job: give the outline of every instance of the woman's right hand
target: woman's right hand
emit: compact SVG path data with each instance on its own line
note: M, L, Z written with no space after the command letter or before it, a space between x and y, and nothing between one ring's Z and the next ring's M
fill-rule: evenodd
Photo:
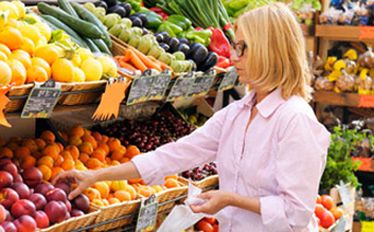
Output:
M52 183L55 184L59 181L63 180L67 180L72 181L78 184L78 186L69 194L68 198L71 200L78 196L81 193L87 188L91 186L96 182L97 182L97 172L92 170L81 171L75 170L69 170L71 171L66 171L58 174L53 180Z

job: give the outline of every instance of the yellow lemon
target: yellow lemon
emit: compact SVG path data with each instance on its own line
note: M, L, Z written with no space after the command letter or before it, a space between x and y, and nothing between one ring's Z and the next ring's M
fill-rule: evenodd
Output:
M19 12L17 7L11 3L6 1L1 1L0 4L0 11L4 12L8 11L9 13L9 18L16 19L20 18L19 17Z
M39 57L47 61L50 65L54 63L57 59L64 56L64 50L60 47L56 45L52 44L46 44L48 45L41 46L36 49L34 55L35 57Z
M35 50L35 46L34 42L30 39L26 37L24 37L23 40L22 47L21 45L20 49L25 51L31 55L33 55Z
M6 26L0 33L0 43L4 44L11 50L17 49L21 47L22 46L23 38L22 33L16 28L10 26Z
M40 66L31 66L31 67L27 69L27 83L38 82L44 82L48 80L48 75L45 69L44 69Z
M2 28L7 24L9 20L8 17L9 13L7 12L0 12L0 28Z
M39 30L40 33L46 38L47 42L51 39L51 36L52 32L48 25L44 23L40 22L35 24L34 24Z
M11 51L6 45L2 44L0 44L0 52L4 53L7 57L11 55Z
M103 74L104 74L110 77L117 77L118 75L117 71L117 66L113 59L107 56L100 56L97 60L102 64L103 70Z
M40 36L38 43L37 42L36 47L39 47L47 45L48 43L47 39L43 36L41 38Z
M55 81L62 82L72 82L74 78L74 67L73 63L69 60L64 58L59 58L53 63L52 68L52 77Z
M80 56L76 53L75 53L72 58L71 60L75 66L80 67L81 63L82 65L82 60Z
M19 50L14 50L10 56L9 57L20 61L24 66L27 70L31 65L31 58L29 54L25 51L18 49Z
M38 57L33 57L31 60L32 66L39 66L43 68L47 73L48 78L52 77L51 76L51 68L49 64L43 59Z
M85 79L85 75L84 73L80 68L76 67L74 67L74 73L73 82L84 82L86 78Z
M123 180L119 180L121 181L112 181L111 185L110 186L112 191L124 190L125 189L127 184L128 184L127 181Z
M12 73L11 69L8 64L3 61L0 61L0 85L8 85L10 82L12 77Z
M0 51L0 60L3 61L7 61L8 57L5 55L6 54Z
M93 58L89 58L84 61L83 62L81 66L82 71L85 73L86 81L96 81L100 80L103 74L103 68L100 62L97 60Z
M17 8L19 16L19 18L24 18L26 14L26 9L24 3L23 3L20 1L12 1L11 3Z
M19 61L15 59L9 59L7 62L12 71L12 76L11 83L13 83L16 85L21 85L25 83L26 79L26 70L22 63Z
M79 48L76 52L80 57L82 62L89 58L93 58L94 57L91 51L85 48Z
M35 44L39 43L39 41L42 36L39 30L36 26L25 23L20 26L19 29L23 36L28 38L32 40L34 43Z

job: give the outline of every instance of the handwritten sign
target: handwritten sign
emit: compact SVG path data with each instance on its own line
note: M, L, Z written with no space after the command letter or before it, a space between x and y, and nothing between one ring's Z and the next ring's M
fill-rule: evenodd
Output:
M374 27L372 26L359 26L359 39L374 39Z
M373 108L374 106L374 95L360 95L359 103L359 107Z
M230 89L234 87L238 77L238 75L235 68L231 68L224 76L219 86L218 91L224 91Z
M58 101L60 94L61 96L61 91L60 86L56 85L56 84L53 80L49 80L42 85L38 84L34 87L31 91L21 114L21 118L49 118L52 112Z
M136 228L136 232L151 231L155 230L158 207L158 203L156 198L154 194L147 199L143 199L139 211L137 223Z
M148 95L148 100L163 100L165 97L165 92L166 92L168 87L171 80L171 76L170 72L168 73L163 73L154 77L152 85Z
M194 78L194 82L188 94L190 96L202 96L207 94L213 84L214 76L210 75L199 75L201 76L197 76Z
M179 98L181 98L186 97L189 93L191 86L194 84L195 80L190 74L189 76L181 77L178 78L175 82L168 96L167 101L173 101Z
M127 105L131 105L147 101L148 97L149 90L150 90L153 83L153 77L151 76L140 76L142 77L135 78L133 79L129 95L127 101Z

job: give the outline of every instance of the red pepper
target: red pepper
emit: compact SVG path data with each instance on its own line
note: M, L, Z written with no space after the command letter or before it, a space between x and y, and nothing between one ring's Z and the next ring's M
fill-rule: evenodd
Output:
M168 14L164 12L161 8L157 7L153 7L148 10L150 10L158 14L162 17L164 21L167 20L168 16Z
M222 30L218 28L210 28L212 27L208 28L211 30L213 34L211 38L211 42L208 47L210 51L212 51L216 53L221 56L223 56L227 58L230 58L230 44L228 40Z
M217 62L216 66L220 67L221 68L229 68L227 67L231 66L231 62L230 59L227 58L222 56L219 56L218 62Z
M161 8L157 7L153 7L151 8L148 9L154 12L157 13L163 12L163 10Z

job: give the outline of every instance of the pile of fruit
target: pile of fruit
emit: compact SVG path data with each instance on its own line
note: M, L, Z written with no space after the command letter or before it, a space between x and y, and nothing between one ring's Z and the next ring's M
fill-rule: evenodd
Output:
M199 127L203 125L209 118L203 114L199 112L198 113L197 106L193 106L185 109L178 109L179 112L186 121L192 125Z
M333 224L343 216L344 212L341 208L336 207L334 202L332 198L328 195L317 196L317 204L316 204L314 213L317 218L319 226L320 226L326 229L330 228Z
M216 163L212 162L211 163L200 166L202 167L197 167L193 169L186 171L182 172L182 177L189 179L193 181L199 181L204 179L207 177L218 174L217 169Z
M372 94L374 88L374 84L373 80L374 76L374 54L370 47L367 52L359 56L358 55L356 50L352 49L347 50L340 59L335 56L328 57L325 62L318 60L313 65L314 73L317 77L314 83L314 88L317 90L323 90L334 91L338 93L343 92L356 92L360 94Z
M219 224L217 220L215 218L211 217L206 217L202 219L195 225L195 229L198 231L207 232L219 232Z

